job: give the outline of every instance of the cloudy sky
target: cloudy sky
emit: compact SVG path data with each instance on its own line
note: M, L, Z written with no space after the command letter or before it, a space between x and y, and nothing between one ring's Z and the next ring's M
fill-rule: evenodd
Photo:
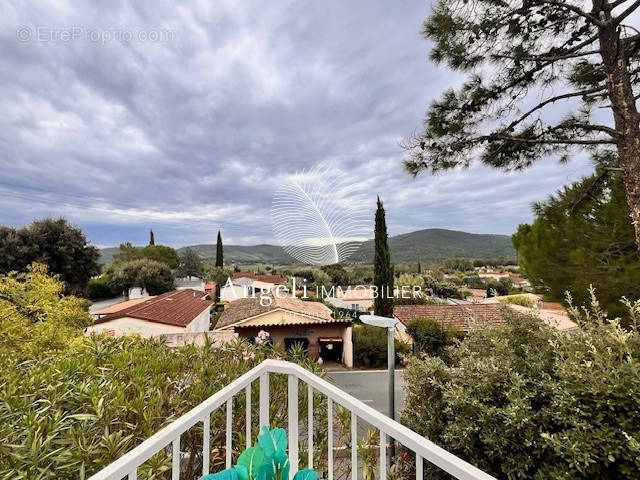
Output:
M224 1L50 1L0 0L0 166L0 224L21 225L43 216L63 216L84 229L96 246L116 245L124 241L144 243L153 227L157 242L178 246L197 243L214 243L219 228L226 243L247 244L275 241L269 216L273 195L288 175L330 161L345 177L369 191L372 217L377 194L384 200L391 235L435 226L481 233L512 233L518 224L531 220L531 203L589 172L589 164L582 157L562 167L549 158L525 173L504 174L482 167L413 179L402 170L403 152L397 143L421 124L427 105L445 88L457 84L461 78L427 60L429 45L418 33L430 7L429 1L344 0L246 2Z

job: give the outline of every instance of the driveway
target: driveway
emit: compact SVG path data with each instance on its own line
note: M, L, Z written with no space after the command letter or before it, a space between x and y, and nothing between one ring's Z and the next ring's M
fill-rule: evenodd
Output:
M388 375L386 370L360 370L338 371L329 370L327 373L328 380L351 395L384 414L388 416ZM396 419L404 406L405 399L404 386L403 370L396 370L395 375L395 401Z

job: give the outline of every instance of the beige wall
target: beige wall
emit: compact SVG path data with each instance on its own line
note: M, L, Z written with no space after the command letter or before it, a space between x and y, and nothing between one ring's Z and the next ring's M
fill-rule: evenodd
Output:
M137 334L143 337L149 337L167 334L191 332L203 332L209 330L209 321L210 317L209 308L207 308L186 327L186 328L127 317L120 318L93 325L87 328L87 334L98 333L109 333L117 336Z

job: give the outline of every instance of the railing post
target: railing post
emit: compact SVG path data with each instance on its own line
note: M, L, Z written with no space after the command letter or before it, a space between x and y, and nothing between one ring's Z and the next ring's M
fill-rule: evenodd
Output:
M314 432L313 424L314 392L313 388L309 383L308 388L308 420L307 424L308 436L308 468L311 469L313 468L314 442L313 439Z
M380 472L379 479L384 480L386 479L386 466L387 468L386 461L386 435L381 429L379 432L379 468Z
M226 459L225 464L227 469L231 468L232 456L232 418L233 396L227 400L226 405L226 438L225 455Z
M333 400L330 398L328 398L327 406L328 428L328 436L327 440L328 444L328 480L333 480L334 455L333 448Z
M288 375L288 414L289 454L290 466L289 477L291 480L298 470L298 415L298 378L294 375Z
M268 427L269 425L269 373L264 373L260 376L259 383L259 428L259 434L264 426Z
M352 480L358 480L358 468L357 464L358 454L358 444L357 421L357 416L353 411L351 417L351 438L352 450L351 454L352 472Z
M179 480L180 476L180 435L177 438L173 440L172 445L172 480Z
M203 462L202 475L204 476L209 473L210 455L210 415L207 415L203 421Z
M246 423L245 427L246 443L246 449L250 448L252 444L251 434L252 412L252 406L251 399L252 401L251 382L245 387L246 406L245 411Z
M128 474L127 480L137 480L137 468L134 468L134 470Z
M416 480L423 480L423 459L420 455L416 453Z

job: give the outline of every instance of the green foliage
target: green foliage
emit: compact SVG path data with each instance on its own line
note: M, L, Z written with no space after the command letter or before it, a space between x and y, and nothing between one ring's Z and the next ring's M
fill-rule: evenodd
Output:
M366 325L360 324L353 327L353 336L354 364L367 367L382 367L387 365L387 329ZM395 363L399 364L404 356L408 354L410 350L409 346L405 343L395 339Z
M113 297L119 293L119 292L113 290L110 281L109 275L103 274L88 281L85 295L88 299L95 300L105 299Z
M144 288L151 295L157 295L174 289L174 277L172 272L166 264L147 259L140 259L123 262L118 261L111 266L108 272L109 278L109 284L114 291L127 292L129 288L136 287Z
M463 299L464 297L460 289L450 281L441 281L437 280L431 276L425 276L425 293L442 298L452 298Z
M331 277L330 278L332 283L337 286L348 285L352 282L349 274L341 264L334 264L332 265L321 266L321 270Z
M490 279L485 282L486 286L486 296L489 297L500 296L504 296L508 295L513 283L510 277L504 277L499 279Z
M9 353L12 360L18 362L36 355L66 350L78 336L82 335L82 329L92 323L91 318L86 310L87 304L86 300L71 296L62 296L64 285L57 276L48 275L46 266L41 264L32 264L25 273L12 273L0 276L0 329L3 333L0 337L0 351Z
M153 230L150 230L149 246L155 246L155 239Z
M374 300L374 310L376 314L389 317L393 315L393 301L394 275L390 257L384 207L378 196L375 218L375 227L374 274L374 284L377 288L378 294Z
M473 262L471 260L462 258L451 258L440 261L437 266L439 268L445 273L466 272L474 270Z
M0 274L7 273L13 271L26 272L31 264L35 262L45 264L51 273L59 275L60 280L64 281L66 293L82 294L90 278L96 275L100 272L98 249L90 245L82 230L69 224L65 219L44 219L34 221L31 225L17 229L0 226Z
M19 478L48 480L87 478L205 400L266 358L279 358L298 362L311 371L319 371L315 363L301 355L296 356L281 349L248 344L242 340L216 349L212 345L169 348L159 341L134 337L115 338L97 336L89 338L79 337L73 348L53 355L42 353L25 362L16 358L13 345L3 343L0 352L0 369L3 373L0 385L0 478L7 479ZM191 454L182 461L181 478L197 478L202 468L202 426L197 424L181 436L181 448ZM270 384L270 417L273 425L285 425L287 420L287 377L272 376ZM162 451L138 470L138 479L162 478L171 465L170 452ZM218 410L211 416L211 446L225 445L225 411ZM245 415L233 415L234 445L244 445ZM224 454L211 453L212 471L224 468ZM321 447L326 444L326 432L317 432L317 459L323 459ZM234 410L245 412L244 395L237 395ZM318 421L322 421L321 411L326 410L317 397ZM307 399L303 390L300 396L301 409L305 407ZM258 423L257 407L254 403L254 425Z
M425 353L431 355L439 355L442 349L446 346L454 344L456 339L462 338L462 332L452 328L448 329L443 327L440 323L430 318L420 317L412 320L407 326L407 333L413 338L414 344L414 352Z
M534 208L536 216L533 223L520 225L512 240L520 254L520 267L535 288L548 293L556 299L563 299L567 289L579 304L588 300L586 293L590 284L598 290L600 300L611 315L623 315L624 311L618 299L623 296L634 300L640 298L640 257L638 253L624 189L618 176L600 178L593 176L570 185Z
M215 262L216 267L221 268L222 268L224 264L223 255L223 247L221 235L220 231L218 231L216 249L216 264Z
M475 273L473 274L467 275L463 277L462 281L464 285L470 288L481 289L486 289L486 284L484 279Z
M499 298L500 303L509 304L519 305L524 307L533 308L536 306L536 298L534 295L520 294L514 295L509 295Z
M420 434L499 479L635 479L640 468L640 425L637 420L637 406L640 401L640 335L637 330L625 332L617 321L607 322L596 304L596 309L574 310L581 329L567 335L543 324L539 319L505 311L507 326L495 328L479 328L472 330L459 346L446 348L446 360L436 357L414 358L406 370L407 402L402 421ZM425 479L449 478L435 469L425 464ZM640 303L627 304L636 314L640 313Z
M113 256L113 264L126 263L135 260L147 259L159 262L165 264L171 269L176 269L180 263L180 258L176 250L168 246L151 244L144 247L136 247L127 242L120 245L118 253Z
M196 251L190 248L186 248L188 249L183 250L180 256L180 264L178 268L178 275L183 277L192 276L199 277L202 273L202 261L200 257Z

